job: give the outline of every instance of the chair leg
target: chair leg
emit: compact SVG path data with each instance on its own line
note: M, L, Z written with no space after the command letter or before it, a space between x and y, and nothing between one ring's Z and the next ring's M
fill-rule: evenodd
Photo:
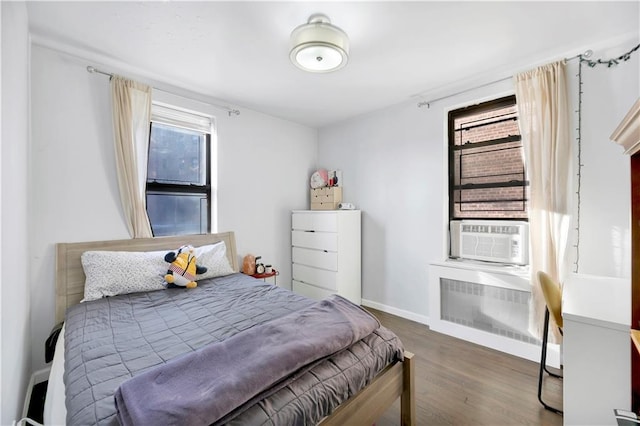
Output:
M551 376L556 378L563 379L563 375L561 374L555 373L549 370L547 367L546 362L543 369ZM562 329L559 328L558 330L561 335L563 334L563 333ZM547 340L548 342L548 337Z
M563 379L563 375L553 372L548 369L546 365L544 367L544 371L549 375L555 378Z
M539 371L538 390L538 398L539 402L543 405L545 409L556 413L562 415L563 411L553 407L545 403L542 398L542 392L543 372L546 371L551 375L555 377L561 377L547 371L546 366L546 361L547 351L549 319L549 311L545 307L544 327L542 344L541 353L541 358Z
M562 379L563 378L562 374L555 373L547 368L547 345L549 342L549 329L545 327L545 332L547 335L547 344L544 345L544 358L545 362L542 364L547 374L558 379ZM549 309L546 309L547 325L548 326L550 316ZM562 329L558 329L560 330L560 334L562 334Z

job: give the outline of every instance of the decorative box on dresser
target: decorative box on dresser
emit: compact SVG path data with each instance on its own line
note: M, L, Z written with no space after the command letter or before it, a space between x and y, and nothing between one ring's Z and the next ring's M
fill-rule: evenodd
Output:
M305 210L293 210L292 215L292 287L294 292L311 298L320 300L332 294L337 294L360 306L361 301L361 212L356 210L309 211Z

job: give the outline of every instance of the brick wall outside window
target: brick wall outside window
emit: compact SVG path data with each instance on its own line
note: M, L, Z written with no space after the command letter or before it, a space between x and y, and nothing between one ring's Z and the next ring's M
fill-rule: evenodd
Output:
M518 124L515 97L511 96L482 104L449 112L450 193L450 219L472 218L479 219L527 219L528 186L524 172L523 153Z

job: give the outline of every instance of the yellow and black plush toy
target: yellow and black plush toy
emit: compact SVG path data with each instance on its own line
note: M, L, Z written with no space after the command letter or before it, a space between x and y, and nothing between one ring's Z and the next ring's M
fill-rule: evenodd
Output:
M207 268L196 264L196 259L194 247L186 245L179 248L177 252L170 252L165 255L165 261L171 263L164 278L168 288L180 287L193 288L197 287L195 280L195 276L206 272Z

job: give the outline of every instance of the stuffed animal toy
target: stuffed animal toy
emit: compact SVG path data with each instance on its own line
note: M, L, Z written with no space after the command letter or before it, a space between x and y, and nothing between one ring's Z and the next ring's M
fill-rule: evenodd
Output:
M164 278L168 288L180 287L193 288L197 287L195 280L195 276L206 272L207 268L196 264L196 259L194 247L186 245L179 248L177 252L170 252L165 255L165 261L171 263Z

